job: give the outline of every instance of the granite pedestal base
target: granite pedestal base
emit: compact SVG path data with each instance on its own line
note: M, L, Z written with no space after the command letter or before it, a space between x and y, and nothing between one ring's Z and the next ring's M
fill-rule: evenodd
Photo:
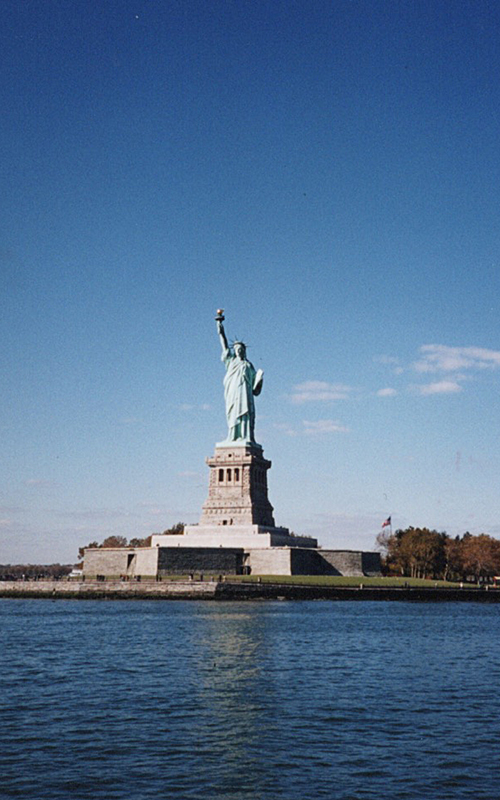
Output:
M168 535L158 534L152 536L152 546L164 548L179 547L234 547L247 549L256 548L289 547L298 547L317 548L317 540L311 537L293 535L285 528L269 527L253 524L245 525L198 525L186 526L182 535Z

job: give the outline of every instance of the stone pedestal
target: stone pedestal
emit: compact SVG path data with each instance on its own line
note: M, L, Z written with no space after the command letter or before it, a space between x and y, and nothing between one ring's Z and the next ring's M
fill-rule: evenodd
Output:
M214 456L206 460L210 468L209 489L208 499L204 505L199 526L228 526L257 525L269 528L275 528L273 508L268 499L267 472L271 466L271 462L265 459L260 445L252 444L244 444L235 446L217 445Z
M164 548L240 548L247 553L254 548L317 548L317 540L306 536L295 536L286 528L276 527L271 504L268 499L267 474L272 462L264 458L262 448L259 444L222 442L216 445L214 457L205 459L210 469L208 498L203 507L199 524L185 526L183 533L176 535L155 534L152 538L152 546Z
M193 525L185 526L183 534L174 535L154 534L152 538L152 547L193 547L200 548L207 547L242 548L246 550L254 548L294 547L317 547L317 540L306 536L296 536L292 534L285 528L265 527L257 525L234 525L230 526L212 525Z

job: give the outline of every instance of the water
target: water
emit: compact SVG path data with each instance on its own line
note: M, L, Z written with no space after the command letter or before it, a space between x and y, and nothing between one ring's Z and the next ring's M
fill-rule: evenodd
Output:
M369 602L248 602L244 603L131 601L1 600L0 605L0 797L28 800L148 800L152 798L260 800L396 798L454 800L499 798L500 728L500 616L498 605L454 603L424 604Z

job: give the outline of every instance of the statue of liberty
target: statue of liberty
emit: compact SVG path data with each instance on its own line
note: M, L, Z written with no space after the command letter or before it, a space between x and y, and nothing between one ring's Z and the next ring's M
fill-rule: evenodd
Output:
M224 317L222 308L217 313L216 319L218 332L222 348L222 360L226 369L226 374L224 380L224 388L226 412L228 427L228 437L224 444L237 443L256 444L254 436L255 418L255 411L254 396L258 396L261 392L263 380L263 370L256 370L246 357L246 345L241 341L235 341L230 347L223 326Z

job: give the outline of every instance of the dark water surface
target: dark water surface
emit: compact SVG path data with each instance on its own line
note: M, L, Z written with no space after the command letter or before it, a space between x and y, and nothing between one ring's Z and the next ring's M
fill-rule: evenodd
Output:
M145 800L151 798L226 798L230 800L294 798L390 798L433 799L500 798L500 608L496 605L453 603L425 604L369 602L245 602L0 600L0 797L45 800Z

